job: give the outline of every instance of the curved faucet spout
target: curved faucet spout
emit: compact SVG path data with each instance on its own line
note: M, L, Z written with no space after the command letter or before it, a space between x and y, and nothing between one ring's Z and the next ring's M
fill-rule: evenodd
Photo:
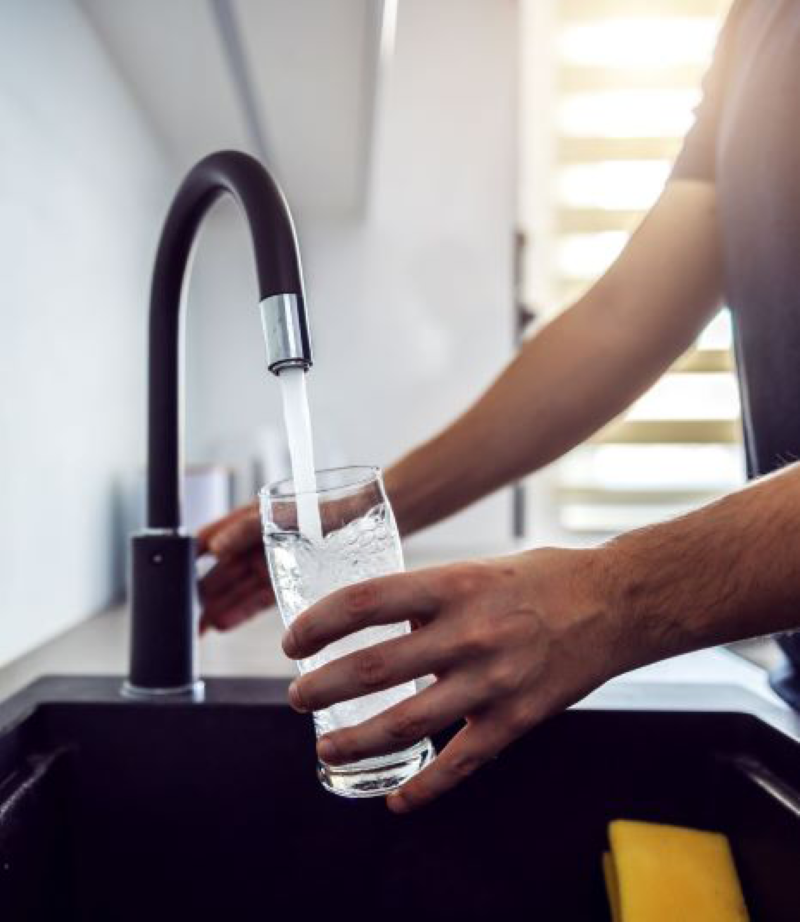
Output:
M195 668L194 539L182 533L181 496L182 465L181 344L181 309L182 293L196 233L210 206L225 192L233 196L244 213L252 238L262 322L266 339L268 368L275 374L288 367L310 368L312 357L304 297L301 264L292 218L283 194L266 169L256 159L237 151L223 151L204 158L188 173L171 204L159 242L151 290L149 338L147 529L133 538L132 585L133 632L130 677L124 688L128 694L148 694L191 690L197 686Z
M262 314L265 319L269 367L274 373L289 365L311 366L312 358L305 308L300 256L292 220L284 195L265 168L256 159L237 151L223 151L204 158L189 172L178 191L169 210L158 247L151 292L149 340L148 481L147 525L152 528L177 528L181 526L180 497L181 470L180 325L181 296L196 232L210 207L223 193L231 194L243 210L251 233ZM267 318L274 320L267 331Z

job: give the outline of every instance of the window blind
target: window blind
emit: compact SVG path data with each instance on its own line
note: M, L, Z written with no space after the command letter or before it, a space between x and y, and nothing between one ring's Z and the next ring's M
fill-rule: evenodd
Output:
M550 21L553 32L553 152L544 181L552 182L548 289L558 303L570 303L608 268L663 187L699 99L701 79L709 65L722 19L731 3L725 0L554 0ZM560 525L568 531L613 533L689 509L739 485L743 479L738 395L733 371L730 318L723 310L696 343L655 386L618 419L560 463L555 480Z

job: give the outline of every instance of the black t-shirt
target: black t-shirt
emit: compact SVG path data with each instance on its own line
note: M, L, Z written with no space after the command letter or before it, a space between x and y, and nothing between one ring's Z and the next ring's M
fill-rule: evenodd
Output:
M713 64L704 82L704 96L673 172L673 178L715 180L724 262L724 296L732 310L749 471L751 475L763 474L800 457L800 0L736 0L721 35Z

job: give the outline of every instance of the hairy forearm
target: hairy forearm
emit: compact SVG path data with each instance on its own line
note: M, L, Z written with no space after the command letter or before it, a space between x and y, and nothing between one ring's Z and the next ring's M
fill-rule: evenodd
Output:
M751 636L800 627L800 466L795 465L684 517L626 534L597 550L596 560L599 567L598 587L608 609L607 614L618 625L622 668L633 668L664 657Z

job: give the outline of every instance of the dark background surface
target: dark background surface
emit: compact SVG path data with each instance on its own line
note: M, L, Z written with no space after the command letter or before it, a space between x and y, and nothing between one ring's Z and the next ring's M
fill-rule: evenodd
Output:
M551 720L523 738L456 791L414 815L393 817L381 800L349 801L326 794L316 781L312 724L283 705L286 683L274 680L216 680L209 683L207 703L137 703L118 698L119 679L43 679L0 708L4 730L0 743L0 918L107 920L215 918L484 919L517 918L608 919L600 862L610 819L631 818L718 830L730 836L749 907L755 920L797 919L796 876L800 863L800 801L790 802L800 788L800 742L753 714L730 712L572 710ZM756 781L741 765L757 765Z

